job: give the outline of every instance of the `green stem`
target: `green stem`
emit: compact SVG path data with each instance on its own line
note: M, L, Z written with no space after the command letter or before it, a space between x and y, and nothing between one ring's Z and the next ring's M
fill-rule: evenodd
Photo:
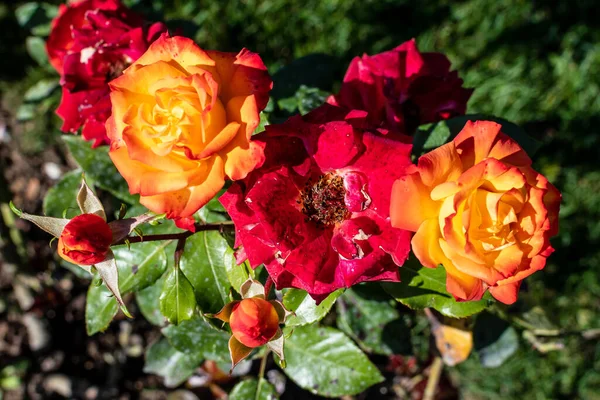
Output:
M436 357L433 362L430 371L429 376L422 400L434 400L437 389L438 384L440 379L443 368L443 362L441 357Z

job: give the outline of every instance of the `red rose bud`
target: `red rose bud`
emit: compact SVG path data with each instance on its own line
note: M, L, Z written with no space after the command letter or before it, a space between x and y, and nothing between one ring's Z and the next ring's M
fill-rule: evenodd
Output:
M234 306L230 316L229 322L233 335L239 342L248 347L252 348L260 346L265 344L273 338L277 332L279 327L279 317L274 306L269 302L263 299L255 297L242 300Z
M411 135L419 125L434 122L465 114L467 102L474 90L462 88L463 82L455 71L450 71L450 61L441 53L419 53L414 38L389 51L370 56L355 57L350 64L339 93L329 98L327 102L349 109L368 111L368 121L371 127L382 127Z
M92 265L104 261L109 250L112 240L112 232L106 221L98 215L92 214L83 214L73 218L65 227L59 239L58 246L58 253L64 259L72 263L83 265Z
M147 24L142 17L126 7L117 0L85 0L72 2L67 6L60 6L59 15L55 18L46 46L50 62L61 76L62 94L61 104L56 112L64 120L62 131L76 133L83 126L82 135L85 140L94 140L94 147L109 143L104 124L111 113L108 82L120 75L124 69L140 57L154 40L167 30L163 23Z

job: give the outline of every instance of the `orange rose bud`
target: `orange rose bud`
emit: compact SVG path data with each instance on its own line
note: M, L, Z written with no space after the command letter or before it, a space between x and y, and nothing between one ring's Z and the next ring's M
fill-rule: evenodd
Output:
M270 341L275 335L279 328L279 317L274 306L269 302L261 298L256 297L245 299L234 305L229 320L230 325L233 335L239 342L248 347L253 348L263 345Z
M104 261L111 245L113 234L107 222L99 216L94 214L83 214L73 218L70 222L67 223L58 241L58 253L64 259L72 263L83 265L92 265Z
M506 304L515 303L522 279L545 267L547 257L553 252L549 239L558 232L558 213L561 197L559 191L531 166L532 161L516 142L501 131L501 125L490 121L469 121L454 140L420 157L417 166L405 176L395 182L391 198L391 226L416 232L412 240L412 250L423 266L433 268L442 264L447 272L446 289L459 301L480 300L487 289L498 300Z

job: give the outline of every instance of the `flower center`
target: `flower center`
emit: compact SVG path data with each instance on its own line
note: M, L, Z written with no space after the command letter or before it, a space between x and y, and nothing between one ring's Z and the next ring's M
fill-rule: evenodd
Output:
M319 177L319 179L315 182L311 180L307 181L304 189L300 195L300 201L302 205L302 211L310 219L319 224L329 226L343 221L348 218L350 213L345 204L345 190L342 177L332 174L326 174Z

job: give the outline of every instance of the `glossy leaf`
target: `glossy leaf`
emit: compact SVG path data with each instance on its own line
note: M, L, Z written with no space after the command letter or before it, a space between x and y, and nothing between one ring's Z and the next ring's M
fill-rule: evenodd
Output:
M228 342L230 335L211 326L208 322L201 318L195 318L184 322L176 326L172 325L168 326L162 329L163 334L167 337L172 345L179 350L193 355L199 359L207 359L219 362L230 362L228 346Z
M366 284L353 287L345 292L337 302L337 323L338 327L360 344L363 349L370 352L386 355L397 354L408 354L411 350L409 329L401 319L396 307L396 303L382 292L379 285Z
M511 356L516 352L519 346L519 337L515 329L505 321L494 315L486 312L477 316L473 333L474 348L479 356L480 361L483 366L491 368L499 367Z
M486 308L490 302L488 293L481 301L461 302L457 302L446 290L446 272L441 266L435 269L427 268L420 266L414 258L409 260L400 268L401 282L395 283L382 283L383 288L395 299L410 308L418 310L429 307L434 309L447 316L455 318L463 318L476 313L480 312Z
M341 331L331 328L309 325L302 327L295 328L291 336L286 338L285 351L287 365L284 372L299 386L316 394L329 397L336 397L360 393L369 387L384 380L376 366L372 364L364 353Z
M198 304L204 313L217 313L229 300L229 294L231 287L225 268L226 258L226 253L229 248L226 240L216 231L198 232L186 241L185 250L181 258L180 267L192 284Z
M165 241L161 242L157 242L137 243L129 247L125 245L112 247L116 258L119 274L119 286L122 293L136 292L145 288L155 283L164 273L167 267L167 257L165 249L171 242Z
M161 376L164 380L165 386L171 388L179 385L191 376L203 360L195 358L192 354L181 352L171 346L168 340L164 337L152 344L146 351L145 363L143 371Z
M161 312L169 322L176 325L186 320L191 319L194 314L196 306L196 301L194 297L194 289L182 271L178 269L173 269L167 274L159 300Z
M295 314L287 317L286 326L301 326L313 323L319 321L326 316L338 297L343 293L343 288L332 293L317 306L315 301L309 296L307 292L299 289L288 289L283 296L283 305L289 310Z
M228 397L229 400L246 400L250 399L259 400L273 400L278 398L276 390L267 380L263 379L258 380L254 379L247 379L240 382L233 388Z
M247 268L246 263L244 263L237 265L233 248L228 247L225 251L224 258L224 266L229 282L234 289L239 293L242 284L248 280L250 276Z
M86 299L85 316L87 334L92 335L98 332L104 331L108 326L118 311L118 305L116 300L112 294L106 286L95 280L90 283L88 290Z
M108 155L109 146L104 146L92 149L90 143L85 141L80 136L68 136L64 135L63 139L67 145L72 155L87 176L91 177L97 186L109 192L119 199L130 204L135 204L139 196L130 194L127 184L115 167Z
M150 286L136 292L136 301L143 316L151 323L158 326L163 326L165 323L165 319L160 310L160 303L159 298L167 275L163 274L155 283Z

